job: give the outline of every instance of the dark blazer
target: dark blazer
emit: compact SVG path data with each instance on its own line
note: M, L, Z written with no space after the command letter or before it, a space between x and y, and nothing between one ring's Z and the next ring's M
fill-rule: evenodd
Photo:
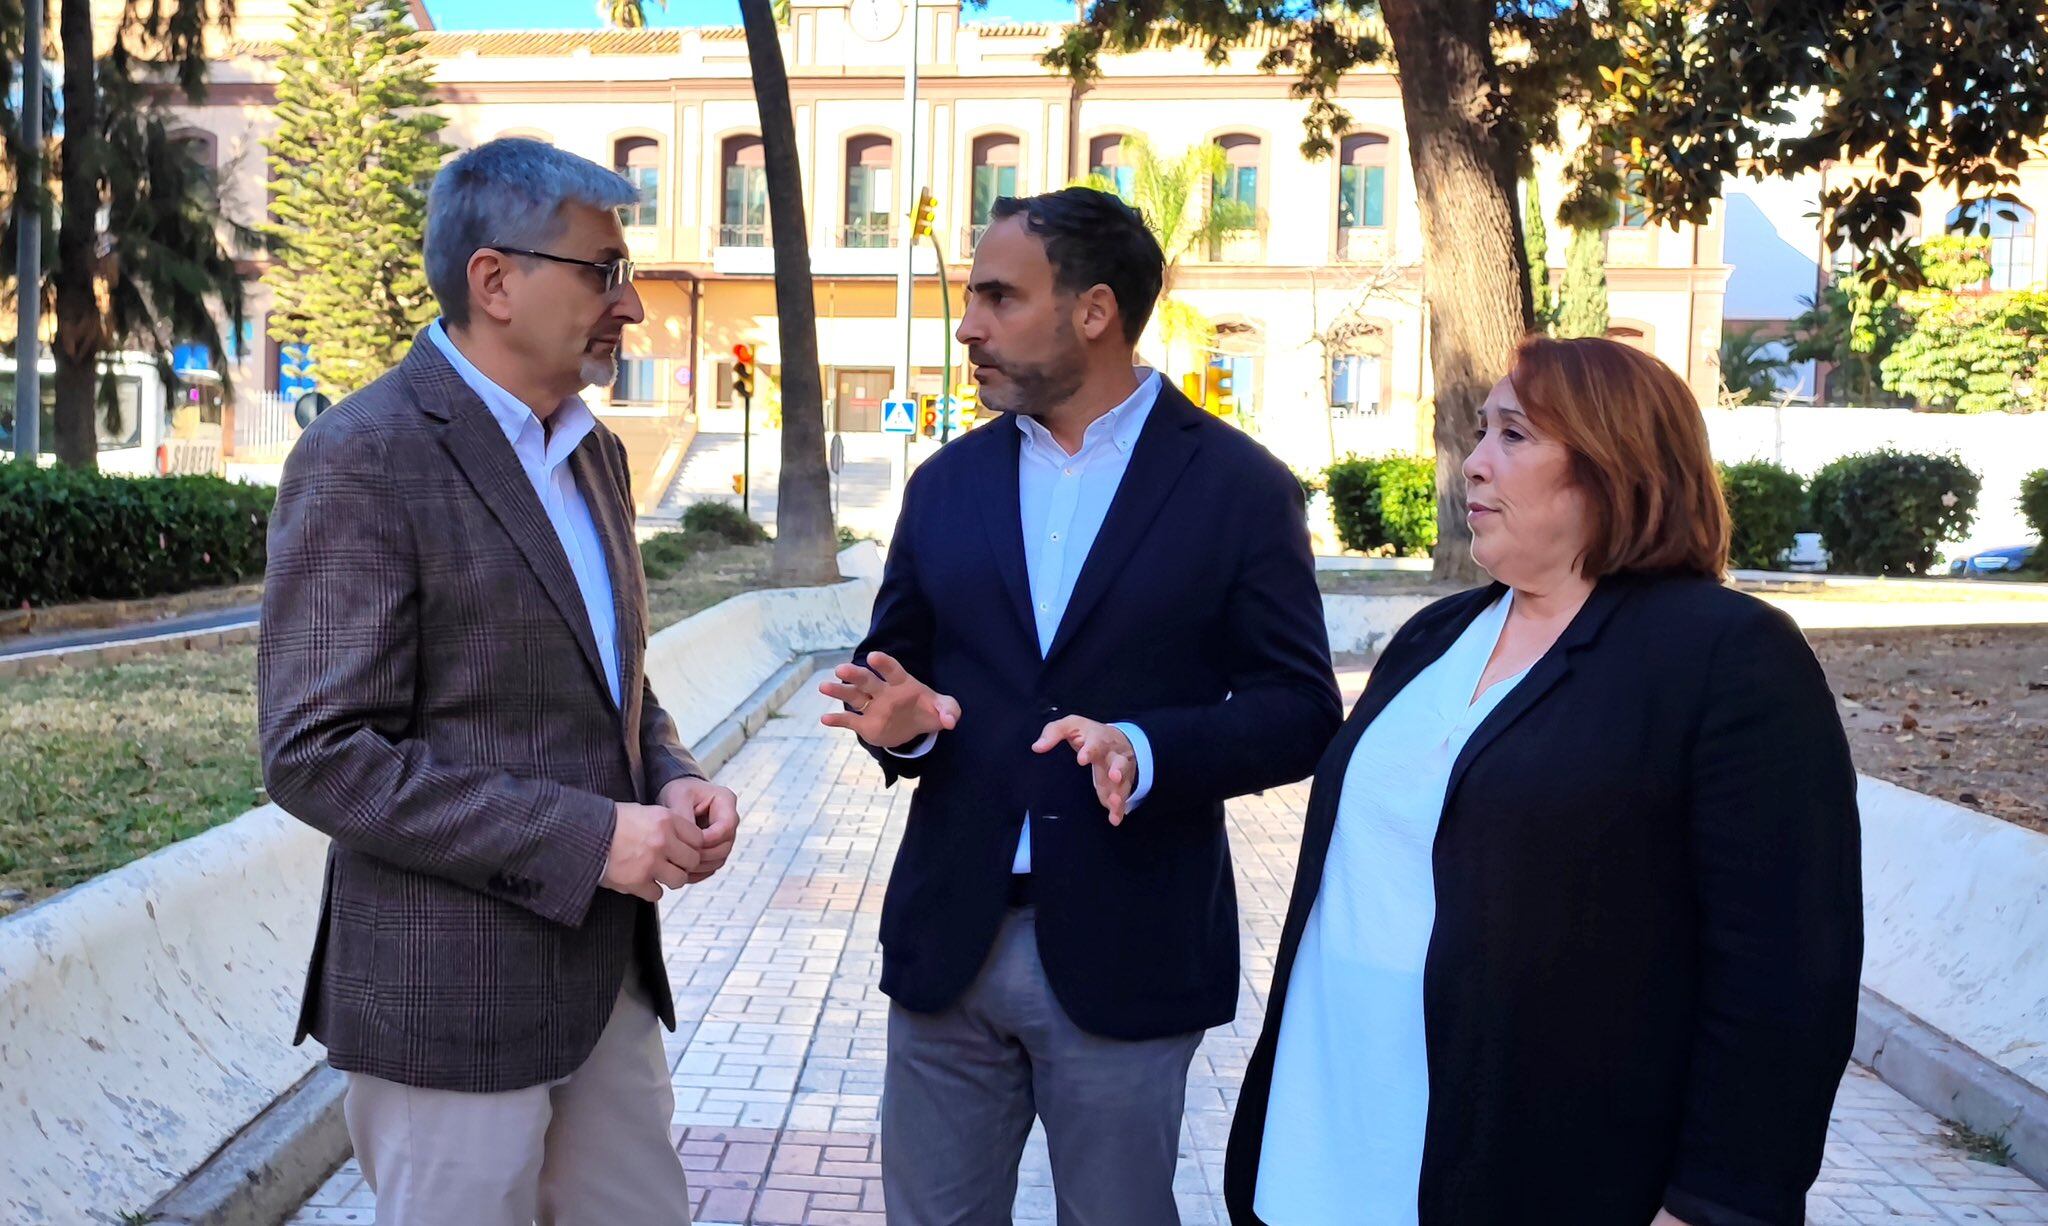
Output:
M911 477L867 636L855 658L882 649L963 708L960 721L922 758L902 759L870 746L887 777L919 780L882 913L883 990L910 1010L938 1011L957 999L983 965L1002 917L1022 816L1030 811L1037 941L1047 977L1064 1009L1086 1031L1122 1039L1159 1038L1230 1021L1239 971L1235 892L1224 826L1224 799L1303 778L1342 719L1298 481L1261 446L1162 387L1048 652L1042 656L1030 601L1019 506L1020 428L1011 414L994 419L950 443ZM1111 826L1071 748L1036 756L1029 748L1045 724L1066 714L1137 723L1152 744L1156 775L1149 795L1119 828Z
M573 1072L596 1044L632 961L665 1023L674 1025L654 905L599 887L619 801L651 801L672 779L702 775L643 678L646 608L624 449L600 424L569 460L604 547L611 580L624 710L613 703L573 573L551 523L496 419L424 336L400 366L314 421L289 455L271 523L259 649L260 731L266 788L284 809L333 838L297 1039L316 1035L334 1067L428 1088L489 1093L539 1084Z
M1434 847L1436 918L1425 961L1424 996L1430 1094L1420 1188L1422 1226L1564 1221L1580 1226L1647 1226L1661 1205L1696 1226L1799 1224L1854 1031L1862 945L1856 779L1829 686L1801 634L1783 613L1704 578L1612 577L1604 580L1554 646L1476 730L1455 764ZM1273 1066L1294 958L1321 882L1347 766L1365 726L1504 589L1498 585L1448 598L1418 613L1387 645L1354 712L1318 767L1263 1032L1248 1067L1229 1144L1225 1188L1233 1224L1250 1225Z

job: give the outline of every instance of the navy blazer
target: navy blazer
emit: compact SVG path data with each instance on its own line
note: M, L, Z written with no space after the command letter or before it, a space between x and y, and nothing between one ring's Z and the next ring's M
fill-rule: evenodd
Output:
M879 649L962 706L961 720L923 756L906 760L869 745L890 783L908 775L918 782L881 915L882 989L906 1008L929 1012L951 1005L979 973L1005 911L1011 866L1024 814L1030 813L1037 944L1052 989L1071 1018L1088 1032L1124 1039L1156 1038L1225 1023L1234 1017L1238 977L1236 901L1224 823L1224 799L1303 778L1342 720L1297 479L1257 443L1162 387L1048 651L1042 656L1030 599L1018 498L1021 430L1007 414L956 438L911 476L859 661ZM1071 748L1030 751L1045 724L1068 714L1141 726L1154 750L1152 791L1118 828L1111 826Z
M1454 765L1433 849L1436 915L1424 966L1424 1001L1429 1097L1418 1202L1421 1226L1567 1221L1578 1226L1645 1226L1663 1205L1694 1226L1796 1226L1821 1162L1830 1109L1854 1036L1862 932L1856 779L1829 685L1799 630L1782 612L1706 578L1638 575L1605 577L1558 640L1475 731ZM1274 1060L1296 954L1320 887L1350 758L1367 725L1505 589L1498 585L1446 598L1415 615L1385 648L1353 713L1318 767L1262 1034L1249 1063L1229 1142L1224 1187L1233 1226L1258 1226L1253 1208Z

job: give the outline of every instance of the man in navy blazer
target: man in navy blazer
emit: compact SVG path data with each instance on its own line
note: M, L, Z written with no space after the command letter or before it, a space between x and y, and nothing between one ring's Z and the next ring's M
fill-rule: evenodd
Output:
M847 706L824 721L856 732L890 780L919 781L881 916L882 987L893 999L882 1116L884 1191L891 1223L1007 1223L1032 1117L1044 1120L1061 1223L1177 1223L1172 1187L1187 1071L1204 1029L1233 1019L1238 981L1236 905L1224 819L1224 800L1305 777L1342 719L1297 479L1258 444L1195 406L1132 357L1161 289L1164 258L1138 213L1112 194L1076 188L998 203L976 253L958 338L967 348L984 404L1004 414L948 444L909 480L867 640L822 690Z

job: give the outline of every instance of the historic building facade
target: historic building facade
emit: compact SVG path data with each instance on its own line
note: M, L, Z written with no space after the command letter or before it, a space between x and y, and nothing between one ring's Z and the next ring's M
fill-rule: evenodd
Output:
M1248 205L1255 224L1178 261L1171 291L1217 326L1212 346L1168 349L1153 330L1141 349L1177 380L1226 374L1234 418L1299 469L1320 468L1333 454L1427 447L1428 330L1421 299L1423 241L1396 80L1385 70L1351 75L1339 93L1354 122L1333 156L1311 162L1299 150L1305 104L1288 97L1289 79L1258 73L1256 48L1212 68L1195 49L1157 49L1105 60L1105 77L1084 93L1039 65L1056 26L965 22L957 0L917 0L918 95L913 125L903 93L913 20L896 0L794 0L784 46L803 168L828 427L874 431L906 341L895 298L907 217L921 187L938 198L938 253L920 250L909 358L918 392L939 392L948 355L939 286L942 267L955 318L975 240L996 196L1053 190L1090 173L1128 182L1123 137L1140 134L1166 158L1204 141L1221 145L1229 171L1209 189ZM773 410L779 361L760 138L744 39L736 28L566 32L437 32L420 12L455 148L510 134L534 136L626 172L643 190L627 220L648 316L601 411L642 451L671 450L695 428L733 429L729 353L736 342L754 345L762 368L760 409ZM1615 334L1658 354L1712 402L1725 282L1719 222L1666 230L1629 217L1608 234L1610 309ZM222 47L207 104L185 111L194 145L219 168L230 205L245 219L262 215L271 101L288 11L279 0L243 0L235 43ZM258 326L243 361L254 384L290 389L293 368ZM1553 227L1553 266L1562 269L1566 234Z

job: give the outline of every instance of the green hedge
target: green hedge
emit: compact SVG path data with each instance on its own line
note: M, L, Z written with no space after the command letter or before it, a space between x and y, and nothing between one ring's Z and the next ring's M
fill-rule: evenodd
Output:
M100 599L133 599L255 580L263 574L268 516L275 500L275 488L229 482L215 477L119 477L65 468L44 469L21 463L0 464L0 602L11 608Z
M715 535L734 545L760 544L770 539L765 529L747 517L736 504L706 500L693 503L684 510L681 519L683 531L692 534L702 533Z
M1811 518L1831 556L1828 569L1836 573L1896 575L1929 573L1941 544L1962 539L1973 521L1982 480L1954 456L1904 453L1889 449L1839 458L1821 469L1809 484Z
M1325 469L1324 484L1339 537L1346 548L1367 552L1387 550L1397 555L1418 556L1429 554L1436 541L1435 461L1430 457L1391 456L1371 459L1349 456Z
M1807 495L1804 481L1796 474L1769 461L1755 460L1720 467L1720 475L1732 528L1730 564L1735 569L1776 570L1779 554L1792 546L1794 534L1808 521Z
M2031 527L2036 537L2048 544L2048 467L2030 472L2021 480L2019 505L2023 515Z

